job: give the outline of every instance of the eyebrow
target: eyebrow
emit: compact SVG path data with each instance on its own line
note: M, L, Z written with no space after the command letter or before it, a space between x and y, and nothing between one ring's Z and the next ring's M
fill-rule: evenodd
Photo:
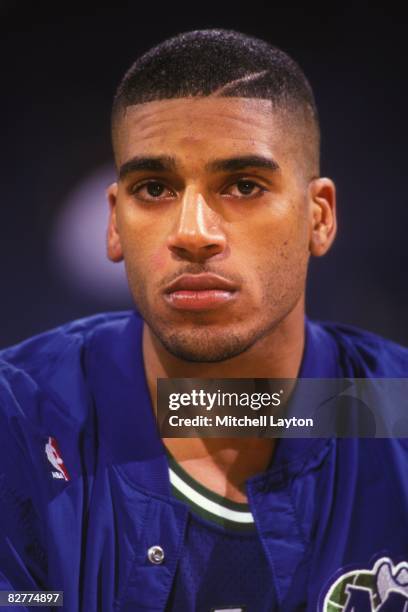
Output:
M246 155L223 159L216 159L206 164L205 169L211 172L221 172L219 171L230 172L239 171L251 167L267 169L274 171L279 170L279 165L273 158L257 155ZM175 170L177 166L175 158L168 156L155 156L145 157L135 156L123 164L119 170L119 179L122 179L129 174L134 172L141 171L166 172Z
M169 156L163 156L145 157L135 156L120 166L119 173L119 179L123 179L127 175L133 172L142 171L164 172L168 171L175 170L176 166L176 162L174 158Z
M275 171L279 169L279 165L273 158L257 155L247 155L224 159L217 159L210 162L206 165L206 169L213 172L220 171L237 171L245 169L249 167L262 168Z

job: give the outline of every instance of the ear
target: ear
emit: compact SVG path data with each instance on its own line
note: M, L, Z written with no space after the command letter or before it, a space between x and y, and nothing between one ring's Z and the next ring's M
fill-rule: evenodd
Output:
M309 184L308 190L310 217L310 229L309 248L311 255L319 257L325 254L331 246L334 240L337 230L336 207L336 190L334 182L330 178L320 177L312 180Z
M123 260L123 253L118 230L117 223L117 203L118 185L115 181L107 189L106 193L109 205L109 217L107 233L107 257L113 262L119 262Z

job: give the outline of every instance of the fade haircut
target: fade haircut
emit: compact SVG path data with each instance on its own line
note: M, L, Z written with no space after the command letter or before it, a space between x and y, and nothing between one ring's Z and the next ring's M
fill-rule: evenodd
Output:
M121 81L114 98L112 117L112 136L114 148L117 126L128 106L166 99L207 96L257 98L271 101L273 110L282 112L289 121L289 129L298 132L303 142L302 150L305 158L309 179L320 174L320 131L318 113L312 89L300 66L285 52L263 40L230 30L211 29L186 32L166 40L148 51L134 62Z

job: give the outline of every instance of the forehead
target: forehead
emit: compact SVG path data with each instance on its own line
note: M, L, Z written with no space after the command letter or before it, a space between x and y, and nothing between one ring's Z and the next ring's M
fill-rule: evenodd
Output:
M288 155L288 136L284 129L285 123L282 112L273 109L271 101L246 98L193 97L176 99L155 101L127 107L116 125L115 144L117 162L119 166L135 155L167 155L201 161L236 154L259 154L282 158Z

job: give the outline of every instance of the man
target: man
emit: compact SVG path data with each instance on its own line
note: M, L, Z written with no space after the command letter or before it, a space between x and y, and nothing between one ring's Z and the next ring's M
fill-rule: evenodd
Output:
M160 438L155 424L157 378L399 378L408 375L408 351L375 335L345 326L313 323L305 318L305 284L309 257L325 255L336 234L335 184L319 174L319 121L310 85L297 64L284 53L262 41L233 32L216 30L187 33L162 43L137 60L121 82L113 105L113 141L118 180L109 187L108 255L113 262L124 260L130 288L138 313L110 313L76 321L2 352L1 417L1 513L0 586L6 590L63 590L65 610L240 611L293 610L405 610L408 604L407 445L405 440L229 438Z

